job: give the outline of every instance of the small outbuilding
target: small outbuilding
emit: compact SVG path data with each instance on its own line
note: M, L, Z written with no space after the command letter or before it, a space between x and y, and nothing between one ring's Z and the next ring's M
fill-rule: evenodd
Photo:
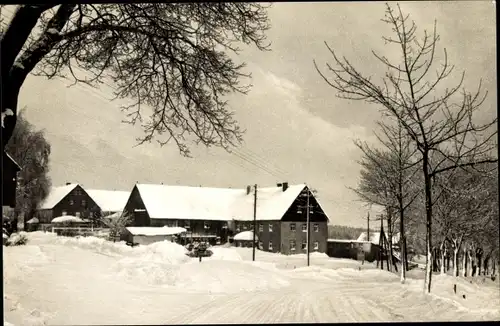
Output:
M120 240L125 241L128 243L135 244L147 245L155 242L168 241L174 242L178 236L186 232L186 229L181 227L125 227L120 236Z
M253 240L254 234L253 236L253 231L244 231L237 234L233 237L234 242L233 242L236 247L253 247ZM259 240L257 234L255 237L255 241L258 242Z
M30 232L35 231L37 231L39 228L39 219L35 217L32 218L26 222L26 231Z

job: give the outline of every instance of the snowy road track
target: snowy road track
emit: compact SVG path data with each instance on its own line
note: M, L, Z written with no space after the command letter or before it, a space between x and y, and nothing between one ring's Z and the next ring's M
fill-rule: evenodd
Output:
M499 320L500 297L497 283L471 283L467 280L438 275L435 279L433 294L427 295L422 292L422 280L409 278L405 284L400 284L398 275L374 269L373 265L360 266L357 262L318 256L313 257L311 267L305 267L298 256L284 256L259 252L255 263L250 262L251 250L246 252L241 248L226 248L203 262L185 258L183 249L171 243L133 249L92 239L70 240L45 236L35 232L32 241L26 246L4 248L4 319L15 325L144 324L239 323L354 322ZM452 285L458 282L458 294L453 294Z

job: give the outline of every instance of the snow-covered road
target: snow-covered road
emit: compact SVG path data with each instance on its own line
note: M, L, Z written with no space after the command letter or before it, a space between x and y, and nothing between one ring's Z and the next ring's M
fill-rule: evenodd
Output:
M488 320L498 320L500 301L497 284L481 287L463 280L459 285L459 295L453 295L448 277L436 277L435 295L425 295L422 290L422 280L411 279L402 286L397 275L374 269L372 265L317 256L312 259L313 267L301 267L303 262L299 256L290 257L259 252L257 263L249 262L245 248L220 249L213 258L199 262L185 258L179 248L147 247L138 250L107 243L95 243L71 240L63 243L41 237L26 246L4 248L4 319L15 325L73 324L148 324L338 322ZM462 292L468 295L466 300L461 297Z

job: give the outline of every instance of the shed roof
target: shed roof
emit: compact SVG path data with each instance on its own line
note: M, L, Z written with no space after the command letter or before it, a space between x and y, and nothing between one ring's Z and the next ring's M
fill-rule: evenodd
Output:
M43 202L40 207L40 209L51 209L56 205L74 189L79 185L77 184L70 184L68 185L56 187L52 187L52 188L47 197Z
M181 227L126 227L127 231L128 231L133 235L157 236L160 235L173 235L183 233L187 230Z
M136 186L151 219L178 219L221 220L253 220L253 213L254 197L253 192L247 194L246 189L217 188L201 187L177 186L148 184L137 184ZM258 188L257 197L257 220L280 220L298 196L306 186L305 184L289 185L285 192L281 187L274 187Z

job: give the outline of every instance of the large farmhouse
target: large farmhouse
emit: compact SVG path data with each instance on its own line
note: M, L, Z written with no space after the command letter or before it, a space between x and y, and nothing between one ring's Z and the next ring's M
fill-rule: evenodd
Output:
M80 184L75 184L67 183L65 186L53 187L47 197L41 205L37 214L39 220L41 224L45 224L50 223L53 218L66 215L72 215L83 219L96 218L117 212L122 210L129 196L129 192L121 191L95 190L85 190Z
M134 226L176 226L186 228L185 237L196 239L214 239L219 238L223 242L233 235L244 231L253 229L254 195L250 188L245 189L217 188L160 185L151 184L135 184L124 210L133 215L134 219ZM305 253L307 249L306 198L309 192L310 216L310 251L326 252L328 218L314 196L305 184L291 185L284 183L276 187L259 188L257 192L256 211L258 245L260 249L272 252L280 252L286 254Z

